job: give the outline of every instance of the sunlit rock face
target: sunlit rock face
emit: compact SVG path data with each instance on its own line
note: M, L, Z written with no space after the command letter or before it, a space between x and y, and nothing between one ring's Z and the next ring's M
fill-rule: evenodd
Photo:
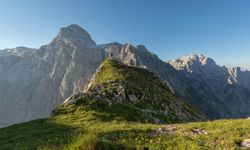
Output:
M210 58L206 57L201 54L196 55L194 54L186 56L185 56L181 58L174 60L168 62L177 70L182 70L186 72L198 75L204 74L205 75L213 74L214 72L218 73L223 74L223 70L227 69L225 68L221 68L221 67L216 65L215 61Z
M192 54L192 55L185 56L181 58L167 62L170 64L184 76L186 77L186 79L195 90L205 97L208 95L213 95L215 99L217 99L223 103L226 107L228 111L228 117L232 118L245 117L250 115L249 105L250 107L250 72L246 71L242 71L239 67L232 68L228 68L219 66L210 58L204 56L200 54L196 55ZM201 89L205 89L208 93L203 93ZM213 109L218 109L216 105Z
M166 84L171 87L170 80L174 86L179 80L179 79L171 75L176 72L170 65L160 60L157 56L150 52L142 45L137 46L133 46L129 44L120 44L116 42L108 44L97 45L86 31L77 25L72 25L60 29L58 35L54 38L52 42L47 45L42 46L38 49L33 49L22 47L11 49L0 50L0 126L10 125L16 123L50 116L51 110L69 96L83 91L86 84L90 78L95 72L98 66L112 53L114 59L118 60L126 64L146 68L157 73L161 77L166 80ZM186 87L181 84L177 84L176 87L180 86L180 88Z
M167 63L162 61L154 54L150 52L142 45L134 46L130 44L121 44L117 42L106 44L96 44L87 31L76 25L71 25L67 27L61 28L57 36L47 45L42 46L38 49L32 49L23 47L19 47L12 49L7 49L0 51L0 126L5 126L20 122L26 121L39 118L49 117L52 109L65 99L71 95L82 92L89 80L103 60L112 55L113 59L120 61L128 65L145 68L153 72L160 77L171 90L174 93L183 97L187 100L194 106L211 118L223 118L244 116L249 113L243 109L241 114L237 112L238 108L229 108L224 101L229 101L228 97L232 96L228 94L218 94L224 97L219 97L214 93L223 92L217 88L211 89L212 84L216 85L222 85L220 82L226 83L231 86L227 86L222 90L231 91L232 95L242 95L242 101L238 101L237 96L230 100L238 104L239 102L243 103L243 98L245 98L245 108L248 104L248 96L242 89L232 88L232 85L237 85L239 82L247 88L248 72L237 74L237 76L247 76L245 80L237 78L237 84L231 78L233 84L229 84L229 78L216 78L219 82L200 81L200 77L205 74L211 79L215 75L211 72L219 72L220 76L228 75L228 70L215 65L215 62L202 56L192 56L198 60L194 70L194 65L179 67L183 69L176 68L172 63ZM204 87L203 82L211 85ZM195 82L190 82L193 77ZM231 109L237 110L231 112ZM216 89L220 91L213 91ZM202 75L197 74L202 73Z
M237 67L233 67L235 68L229 68L228 71L229 75L228 82L231 84L236 84L248 89L250 89L250 72L248 71L242 71L241 68Z
M22 47L13 49L6 49L1 52L0 59L0 105L0 125L3 126L15 123L49 116L52 109L64 99L73 93L77 93L82 90L89 77L91 77L95 70L106 56L104 51L96 47L96 45L88 33L77 25L72 25L66 28L62 28L57 36L50 44L42 46L38 49L31 49Z
M189 86L181 75L169 64L162 61L154 54L148 51L143 45L133 46L129 44L120 44L116 42L107 44L97 45L86 31L77 25L72 25L61 29L52 42L47 45L42 46L38 49L33 49L22 47L11 49L7 49L0 51L0 107L0 126L4 126L16 123L50 116L51 110L57 105L70 95L82 92L86 84L90 78L95 72L97 68L105 58L109 57L112 52L113 58L129 65L146 68L158 75L173 92L184 97L188 100L195 106L202 109L204 102L200 104L200 97L191 86ZM222 107L220 111L215 110L210 111L212 115L216 113L218 117L225 112L225 107L215 101L214 104ZM211 107L206 105L206 108L211 110Z

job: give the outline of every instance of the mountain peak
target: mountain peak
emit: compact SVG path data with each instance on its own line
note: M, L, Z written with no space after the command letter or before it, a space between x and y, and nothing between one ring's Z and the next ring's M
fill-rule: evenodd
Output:
M187 72L194 73L200 73L201 71L202 70L206 72L208 72L218 70L218 67L213 59L210 58L205 56L202 54L189 54L191 55L184 56L180 58L173 60L169 61L169 62L175 69L180 70L186 70Z
M75 24L71 24L73 25L70 25L66 27L62 27L59 32L56 38L54 39L57 40L63 40L65 42L69 40L72 41L78 41L83 42L83 44L87 46L96 45L96 44L92 39L89 33L81 27Z
M205 55L198 53L200 54L191 54L180 58L180 60L187 62L197 62L197 61L201 63L201 65L205 65L208 64L212 65L216 65L215 61L212 59L208 57L204 56Z

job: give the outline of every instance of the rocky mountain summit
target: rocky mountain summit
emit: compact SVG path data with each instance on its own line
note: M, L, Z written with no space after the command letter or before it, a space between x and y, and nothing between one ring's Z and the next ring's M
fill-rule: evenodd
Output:
M225 105L228 111L225 115L230 118L247 117L250 115L249 107L250 105L250 72L248 71L241 71L240 67L230 68L222 67L216 64L215 61L208 57L206 57L200 54L196 55L192 54L175 60L169 61L169 65L170 64L184 76L186 77L186 79L194 89L202 94L202 89L206 90L204 97L208 95L213 95L215 99L216 99ZM214 106L214 109L218 109L217 106Z
M82 92L84 88L100 64L112 53L115 59L128 65L145 68L153 72L163 79L171 90L179 95L183 96L189 100L192 96L189 91L191 91L185 82L178 74L172 66L162 61L154 54L148 51L143 45L133 46L130 44L121 44L116 42L107 44L95 44L95 43L86 31L77 25L71 25L65 28L61 28L57 36L47 45L42 46L38 49L33 49L22 47L2 50L0 56L0 95L1 99L0 104L0 126L4 126L34 119L48 117L53 109L65 99L71 95ZM198 100L198 97L193 99Z
M3 126L15 123L49 116L52 109L57 105L62 102L63 99L74 93L76 93L82 90L89 77L94 73L96 69L105 57L105 52L102 52L99 48L94 48L95 44L86 31L76 25L72 25L67 28L62 28L54 40L50 44L42 46L38 49L31 49L22 47L13 49L7 49L3 50L0 56L0 75L1 73L0 95L1 99L0 104L0 126Z
M77 25L71 25L67 27L61 28L58 34L49 44L41 46L38 50L24 47L19 47L0 51L0 127L35 119L49 117L53 109L64 100L73 94L82 93L96 71L99 65L112 53L114 59L127 65L146 69L152 72L162 80L174 94L183 97L192 105L204 113L210 118L219 118L242 117L249 115L248 110L244 109L238 110L241 105L244 107L248 106L248 101L249 97L248 93L249 73L240 71L236 69L230 71L226 68L218 66L211 59L201 58L193 58L199 60L196 65L189 64L187 68L190 71L185 71L186 64L180 69L174 65L181 66L177 61L171 63L167 63L161 60L154 54L150 52L142 45L121 44L116 42L105 44L96 44L87 31ZM227 106L225 101L235 101L238 105L235 111L231 107L231 105ZM214 93L225 93L224 89L229 94L219 94L221 97ZM222 88L218 85L223 85L227 88ZM228 72L232 74L229 79ZM206 84L211 84L208 86L203 86ZM232 95L233 99L228 99ZM200 75L195 73L203 73ZM213 86L218 87L212 89ZM239 101L237 97L241 97ZM217 77L219 73L220 78ZM214 91L215 89L220 91Z
M225 68L221 69L221 67L216 65L215 61L212 59L208 57L203 56L202 54L198 54L198 55L193 54L191 55L185 56L181 58L174 60L168 62L177 70L182 70L186 72L198 75L204 74L202 75L210 75L214 73L214 72L218 73L222 73L220 71L227 68Z

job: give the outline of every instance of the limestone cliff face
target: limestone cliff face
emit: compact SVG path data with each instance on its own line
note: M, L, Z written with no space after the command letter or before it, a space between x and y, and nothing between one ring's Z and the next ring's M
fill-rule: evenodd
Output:
M16 123L49 116L52 109L70 95L82 92L93 74L95 73L97 68L105 58L107 58L111 52L113 54L113 58L128 65L146 68L151 71L156 73L172 91L180 95L188 97L193 97L190 89L181 78L172 66L162 61L154 54L148 51L143 45L133 46L129 44L120 44L116 42L108 44L97 45L86 31L77 25L72 25L61 29L52 42L37 49L31 49L23 47L19 47L14 49L6 49L0 52L0 98L0 126L4 126Z
M61 29L58 34L52 42L37 49L33 49L22 47L11 49L7 49L0 51L0 126L4 126L16 123L49 116L52 109L70 95L82 92L85 85L90 78L95 72L97 68L105 58L107 58L110 52L114 53L114 57L127 64L140 66L144 65L142 61L147 61L142 58L144 52L138 52L141 56L136 57L137 48L127 44L123 45L116 43L101 45L96 45L87 32L77 25L73 25ZM149 58L154 59L157 57L143 49L146 53L150 54Z
M135 66L148 69L158 75L174 93L183 97L211 118L231 117L228 109L223 101L211 92L213 90L205 86L199 88L193 86L196 82L193 83L186 79L186 74L184 75L180 72L176 70L168 63L162 61L154 54L148 51L143 45L133 46L129 44L120 44L116 42L107 44L96 44L85 30L76 25L71 25L61 29L52 42L47 45L42 46L38 49L33 49L22 47L11 49L7 49L0 51L0 126L4 126L34 119L48 117L55 106L71 95L82 92L84 88L100 64L112 53L113 58L128 65ZM245 84L245 81L237 80L237 83ZM211 59L206 62L212 64ZM244 73L239 76L248 76ZM217 67L211 68L217 70ZM207 70L211 70L208 66ZM224 71L220 74L223 75Z
M228 83L234 85L232 84L237 85L238 85L248 89L250 89L250 72L248 71L241 71L241 68L239 67L232 67L234 68L229 68L228 71L229 76L228 81Z
M168 62L183 75L193 88L202 95L201 100L208 95L213 95L215 100L222 102L226 107L228 112L222 116L224 117L236 118L241 117L246 117L250 115L250 109L249 111L250 101L250 73L247 71L241 71L239 67L229 69L225 67L218 66L212 59L204 56L200 54L196 55L192 54L194 55L190 55L174 60ZM206 89L207 93L203 93L202 89ZM214 109L220 109L215 104ZM211 100L209 99L205 101L210 101L211 106Z
M82 90L85 84L95 71L96 69L106 56L105 52L96 46L95 42L91 38L88 33L77 25L72 25L66 28L62 28L56 38L49 44L45 45L38 49L31 49L22 47L13 49L6 49L1 52L0 57L0 103L0 126L9 125L15 123L49 116L51 111L57 104L61 103L63 99L69 96L73 93L77 93Z

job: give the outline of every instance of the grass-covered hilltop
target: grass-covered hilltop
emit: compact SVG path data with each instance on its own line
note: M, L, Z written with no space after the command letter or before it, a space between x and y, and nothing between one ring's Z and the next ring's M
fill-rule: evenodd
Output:
M190 105L182 98L173 94L161 80L152 73L144 69L127 66L111 59L108 59L103 62L90 82L85 92L70 97L53 111L51 117L47 119L41 119L15 125L0 129L0 149L6 150L11 149L42 149L75 150L79 149L84 150L100 150L105 149L109 150L114 149L122 150L127 149L150 149L154 150L173 149L210 149L242 149L242 141L250 137L250 120L225 120L201 122L206 120L205 116Z
M180 97L174 95L168 88L165 83L152 73L145 69L138 68L125 65L119 62L112 59L106 59L101 65L87 87L87 92L85 93L85 97L91 97L102 102L107 103L111 107L125 107L120 111L125 111L121 114L127 113L131 113L131 116L121 116L126 117L125 119L129 121L136 121L156 123L173 123L187 121L192 121L203 120L206 118L204 116L188 104L185 100ZM118 112L113 112L116 119L117 119ZM137 114L139 116L135 118Z

